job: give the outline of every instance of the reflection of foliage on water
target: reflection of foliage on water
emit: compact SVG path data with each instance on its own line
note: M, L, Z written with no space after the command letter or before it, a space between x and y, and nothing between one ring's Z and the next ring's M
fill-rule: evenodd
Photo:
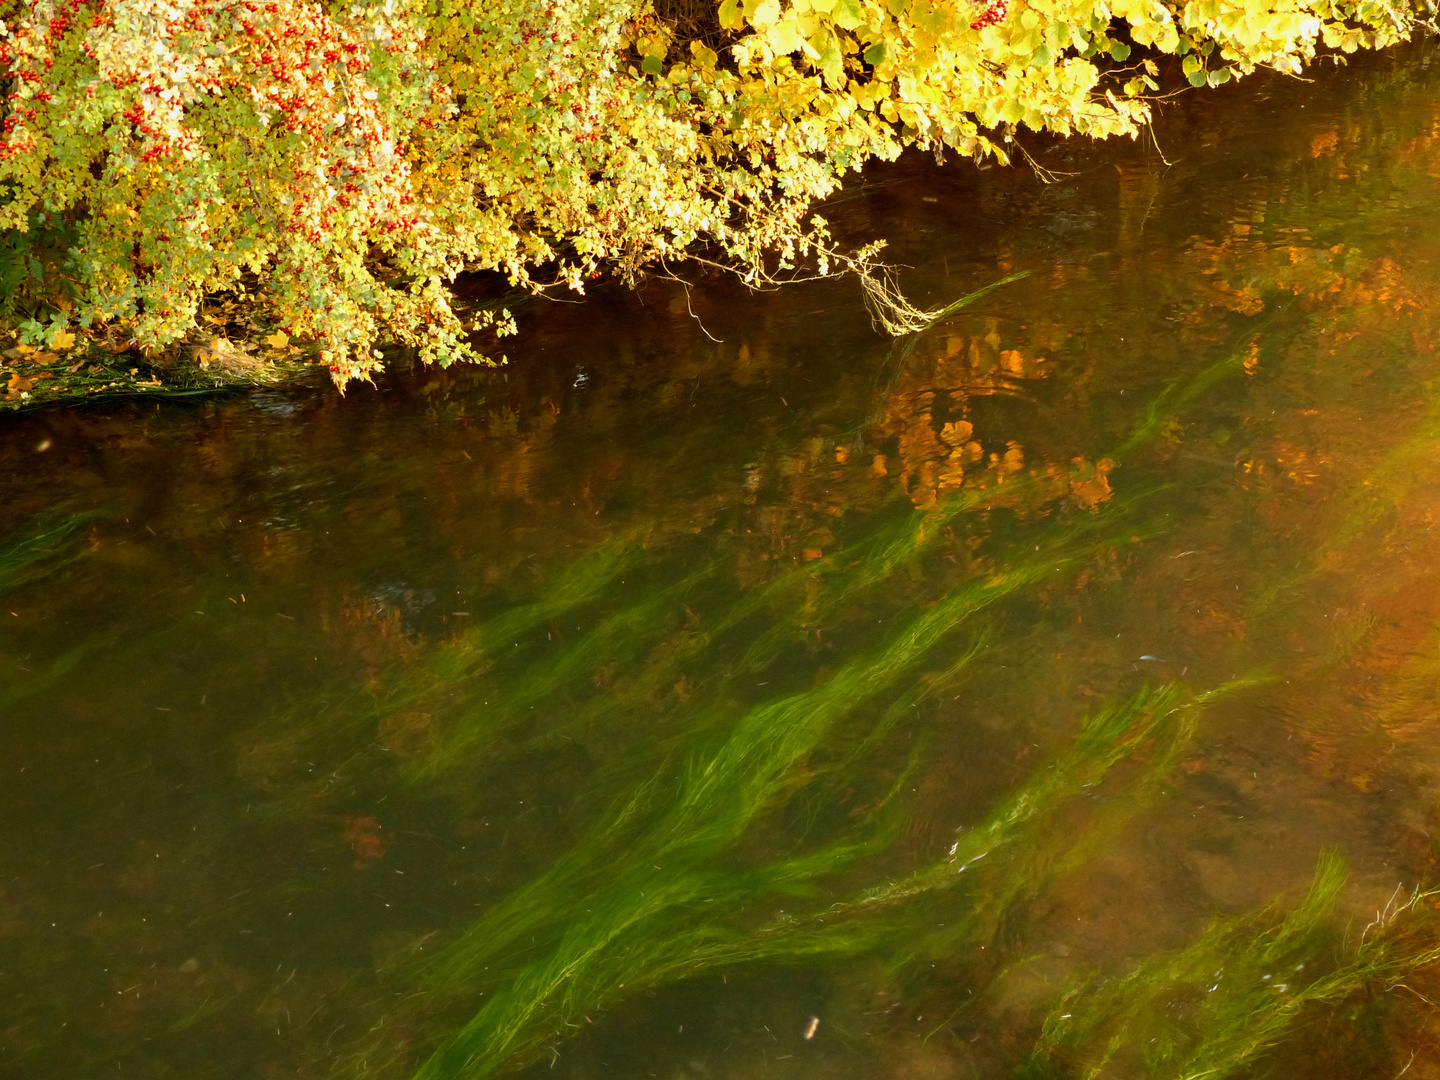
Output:
M1321 860L1312 887L1300 904L1282 916L1276 904L1236 919L1216 922L1182 952L1151 957L1125 976L1092 986L1078 985L1063 993L1047 1018L1030 1062L1021 1074L1025 1080L1052 1080L1123 1075L1162 1080L1199 1080L1229 1077L1255 1066L1317 1011L1360 996L1385 994L1440 957L1440 945L1435 944L1434 894L1418 891L1395 897L1353 943L1340 940L1331 926L1331 912L1347 876L1338 857L1328 852Z

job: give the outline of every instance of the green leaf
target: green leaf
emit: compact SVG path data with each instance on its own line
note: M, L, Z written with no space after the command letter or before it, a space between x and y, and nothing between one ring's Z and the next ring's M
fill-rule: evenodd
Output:
M724 0L719 7L719 21L722 28L732 30L740 29L742 22L738 0Z
M1186 76L1192 86L1201 87L1207 85L1207 80L1206 73L1202 71L1196 71Z
M1207 80L1209 85L1213 87L1221 85L1228 81L1231 77L1231 72L1229 68L1221 68L1207 73Z
M885 61L888 55L887 47L885 42L881 41L872 45L864 51L863 56L864 62L872 66L877 66Z
M835 24L846 30L855 30L864 20L864 12L857 0L837 0L832 12L832 18Z
M917 28L937 37L945 32L948 22L948 10L943 6L935 4L933 0L926 0L912 11L912 18Z
M1184 57L1182 64L1183 73L1188 77L1194 74L1201 69L1202 65L1201 59L1193 53Z
M1123 42L1111 41L1109 47L1110 54L1114 60L1123 62L1128 58L1131 52L1131 47Z
M812 38L812 45L816 46L820 55L817 65L823 73L826 81L833 89L843 86L843 58L839 48L839 43L833 31L826 30L822 35L817 35L818 40Z
M659 75L663 70L663 62L661 57L653 55L647 55L644 59L641 65L641 69L644 73L652 75Z

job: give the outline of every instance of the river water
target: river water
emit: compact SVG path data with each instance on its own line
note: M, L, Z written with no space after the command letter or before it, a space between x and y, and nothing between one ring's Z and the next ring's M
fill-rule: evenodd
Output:
M826 214L850 240L885 236L909 296L939 305L1023 272L923 334L896 343L874 334L853 282L758 293L704 277L531 309L505 368L415 371L341 397L326 387L28 414L0 431L0 1048L0 1076L22 1078L480 1077L520 1072L569 1080L1234 1076L1272 1068L1313 1077L1440 1077L1435 900L1440 802L1440 67L1419 45L1293 80L1267 76L1174 103L1146 143L1032 145L1038 173L907 161L857 181Z

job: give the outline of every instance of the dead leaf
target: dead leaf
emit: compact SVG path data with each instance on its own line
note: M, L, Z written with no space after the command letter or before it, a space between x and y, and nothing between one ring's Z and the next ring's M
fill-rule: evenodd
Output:
M11 375L7 388L12 393L23 393L32 390L34 385L34 380L21 376L18 372Z
M284 349L288 347L290 339L288 335L282 331L276 331L262 339L263 343L274 349Z
M58 363L60 358L55 353L46 351L35 352L30 359L36 364L47 365Z

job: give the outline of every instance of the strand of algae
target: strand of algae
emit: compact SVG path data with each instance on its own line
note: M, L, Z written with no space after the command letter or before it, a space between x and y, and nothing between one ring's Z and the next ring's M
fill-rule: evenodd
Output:
M1056 774L1038 778L996 814L992 826L967 834L952 861L820 913L767 925L764 913L786 897L812 893L826 879L883 849L886 834L880 813L815 849L751 866L746 843L759 819L782 808L812 777L811 754L842 741L846 729L874 714L869 702L891 696L889 707L848 745L874 747L916 694L894 691L943 644L1007 596L1050 580L1096 553L1136 536L1132 510L1147 497L1139 493L1042 534L1034 556L958 586L931 608L907 611L908 625L869 657L853 661L817 687L744 709L723 736L716 733L726 704L694 709L676 743L699 736L703 745L655 770L607 813L543 875L490 910L416 975L420 996L405 1024L434 1009L466 1009L488 987L495 991L419 1070L422 1080L487 1076L513 1065L573 1028L580 1016L644 988L718 964L846 953L904 936L904 906L962 883L976 892L972 927L992 926L1046 867L1062 867L1085 848L1071 836L1049 837L1041 824L1144 740L1112 737L1151 705L1154 716L1173 714L1172 703L1142 699L1101 717ZM783 606L795 588L817 582L828 611L861 590L886 586L901 567L928 551L946 518L972 509L994 494L966 491L937 514L916 514L883 526L831 558L796 569L741 598L667 663L703 654L718 635L741 631L761 609ZM942 663L945 682L960 679L974 654L978 633ZM1004 862L1024 870L1009 876L984 856L1007 839L1025 836ZM1160 428L1153 408L1124 446L1133 449ZM1198 376L1202 387L1236 366L1228 358ZM1167 390L1172 405L1188 400L1190 378ZM830 766L837 778L861 759L853 752ZM596 714L620 719L625 703L599 704ZM959 934L924 943L929 949L955 947ZM628 631L646 633L645 619L626 619ZM463 765L477 744L473 739L452 764ZM763 649L739 667L766 661ZM550 716L536 719L553 732ZM1002 879L977 889L992 874Z
M994 497L992 491L961 491L927 514L916 513L873 530L830 558L790 569L765 585L743 594L702 633L693 634L685 646L669 652L643 679L642 688L675 681L685 666L725 636L743 630L748 621L767 609L787 610L755 637L727 675L731 678L757 673L773 662L806 625L821 623L844 604L852 603L892 582L896 573L932 552L946 525ZM583 682L600 664L616 666L633 658L664 631L661 615L717 570L713 564L607 618L579 641L541 659L511 679L514 689L494 691L483 705L473 700L454 717L444 745L412 777L428 781L436 769L467 761L476 748L567 684ZM544 722L530 735L530 747L617 719L630 720L643 702L614 692L593 696L558 725ZM1143 502L1154 492L1136 492L1104 514L1089 515L1067 522L1060 541L1041 537L1041 566L1054 554L1067 564L1080 539L1114 528L1114 518ZM807 592L811 594L803 615L791 600ZM1034 479L1024 476L1007 482L1012 489L1022 489ZM1154 533L1154 528L1137 524L1127 536Z
M513 669L512 646L551 623L606 600L618 580L645 558L640 530L617 537L583 555L533 602L483 621L436 653L417 670L394 672L378 698L368 688L333 688L325 693L324 728L327 735L382 723L385 717L413 710L435 715L436 744L401 768L411 782L428 785L441 773L462 770L483 751L490 755L538 748L581 732L606 730L618 722L632 724L638 710L653 711L655 688L671 684L724 635L741 633L760 612L784 612L753 638L731 677L761 670L802 636L803 627L834 616L841 605L884 590L899 571L932 552L946 525L994 499L994 491L968 489L957 493L937 508L878 525L829 557L789 569L765 585L747 591L680 647L655 657L667 626L666 611L687 604L696 589L717 574L721 564L711 562L654 594L644 596L608 616L582 636ZM1170 414L1238 365L1228 357L1196 375L1176 380L1149 406L1122 448L1127 454L1151 438ZM291 758L306 760L300 745L315 737L318 712L302 707L271 726L290 731L267 740L272 747L293 742ZM651 654L636 685L595 695L588 682L598 668L626 669L647 651ZM520 748L500 741L522 722L527 735ZM1035 478L1017 475L1006 482L1008 492L1023 491ZM582 700L556 710L557 694L574 689ZM713 727L733 719L733 709L711 709ZM1096 529L1098 522L1088 515L1070 524L1076 532ZM801 594L810 598L803 614L794 599ZM476 679L495 676L481 694Z
M942 636L988 605L1028 583L1055 572L1053 556L1003 577L974 581L911 621L875 659L853 661L818 687L757 706L741 719L718 748L694 755L683 768L675 801L647 848L655 854L666 854L678 843L709 847L726 845L739 835L784 785L783 774L800 756L806 755L831 726L856 705L899 680ZM644 793L626 802L613 819L601 826L602 836L617 834L641 813L648 798ZM588 865L596 854L579 844L540 884L547 886L570 875L566 864L575 858ZM513 906L532 914L540 909L526 900ZM489 942L500 940L491 928L482 935Z
M608 538L570 561L532 600L480 621L445 647L435 651L418 670L393 669L371 685L346 684L327 686L268 722L264 743L269 751L303 761L310 744L322 738L337 740L367 729L384 717L429 704L441 704L498 665L506 653L506 643L513 644L555 620L568 617L603 598L622 575L635 569L645 557L644 529L630 529ZM362 741L360 749L333 763L330 771L338 773L365 756L370 742ZM593 650L604 633L593 631L588 646ZM510 714L498 700L492 717ZM270 813L284 812L277 806L270 806ZM377 695L374 685L384 687Z
M784 897L854 861L877 846L860 838L747 871L716 866L772 794L747 784L755 738L735 738L710 759L692 766L674 806L641 837L620 848L606 831L576 847L587 867L562 866L485 916L426 973L429 983L454 990L475 986L485 967L505 981L477 1015L419 1069L416 1080L487 1077L523 1061L575 1026L580 1017L642 990L724 965L849 955L904 941L903 956L912 959L927 947L982 942L1015 899L1038 886L1038 870L1047 857L1052 865L1083 845L1051 826L1058 814L1166 727L1166 741L1143 774L1144 786L1157 784L1192 727L1176 689L1146 690L1093 716L1070 749L994 810L986 821L963 835L947 858L909 876L799 918L781 914L757 925L747 915L768 897ZM926 896L968 886L971 901L961 929L941 942L907 942L906 904ZM616 817L615 832L637 808L631 803ZM993 859L1004 849L1019 854L1015 859Z
M657 822L635 829L658 798L659 778L644 786L533 885L523 888L477 923L429 972L428 983L453 987L470 986L484 969L500 969L508 950L540 941L552 950L527 967L439 1052L421 1076L484 1075L508 1059L529 1036L545 1041L567 1017L564 1002L574 999L590 1009L603 986L636 986L637 974L622 978L607 970L618 956L628 956L644 970L658 967L648 953L674 939L659 923L687 914L685 908L706 903L703 937L717 914L717 897L737 901L779 891L856 859L869 848L863 840L773 867L736 885L706 865L735 848L754 820L791 789L802 760L859 704L882 693L905 676L945 638L998 600L1064 572L1094 552L1095 541L1060 528L1036 556L987 578L969 582L914 618L876 656L854 661L815 689L760 705L743 717L717 749L692 756L682 771L674 797ZM580 974L589 972L595 992L580 993ZM590 906L583 912L574 911L577 896Z
M546 717L523 746L531 750L594 732L610 732L620 728L635 735L642 716L669 729L653 731L654 748L661 753L703 731L716 731L736 722L744 707L729 694L730 685L758 674L781 656L786 645L802 646L804 625L836 626L840 618L834 612L843 603L869 603L868 613L884 612L884 623L909 615L905 607L896 612L897 596L876 594L900 570L924 556L939 531L935 520L916 513L902 522L882 528L854 547L854 559L825 573L789 571L781 580L739 598L710 624L688 636L681 647L663 652L631 684L592 695L563 716ZM1043 573L1060 572L1113 547L1120 542L1155 530L1148 524L1119 525L1145 497L1143 493L1118 502L1104 514L1090 515L1036 536L1031 563ZM671 716L656 708L653 692L683 675L696 678L704 703ZM803 616L777 599L799 584L796 576L803 572L806 582L818 584ZM769 629L745 640L751 618L763 604L787 612L769 620ZM729 656L742 649L739 660L706 667L707 654ZM947 516L958 514L974 504L968 496L957 497ZM914 604L902 594L898 603ZM590 664L602 662L591 653Z
M608 730L621 723L632 729L638 716L655 708L649 690L674 682L686 666L714 652L718 639L745 632L747 621L765 609L783 608L792 591L819 582L812 620L889 582L898 571L931 551L942 524L972 509L987 493L959 493L940 513L910 515L879 527L836 555L830 567L807 564L735 599L705 630L648 665L630 692L594 693L589 680L598 667L627 670L667 633L667 614L684 606L696 588L719 572L723 563L710 563L608 615L574 641L552 649L516 670L502 669L503 680L479 693L474 681L506 661L514 639L595 600L609 579L636 565L636 553L613 544L600 557L582 556L589 570L584 574L566 573L561 585L530 605L482 624L439 652L418 671L400 672L378 700L362 688L323 697L344 707L337 721L333 710L324 713L323 735L333 738L344 729L373 724L404 709L429 709L444 718L439 744L402 768L411 783L428 785L442 772L457 774L480 758L506 752L498 741L520 722L527 728L523 748L533 749L585 730ZM1078 552L1088 556L1114 544L1088 539L1108 528L1120 534L1115 520L1149 495L1142 492L1098 514L1069 523L1058 538L1041 536L1036 566L1058 558L1055 569L1073 564ZM739 662L725 672L730 679L760 670L777 656L787 637L796 634L803 618L796 614L776 619L770 631L759 634ZM291 756L303 760L300 745L320 735L311 724L297 723L288 723ZM723 702L709 709L712 729L735 719L733 705ZM556 710L557 698L572 686L585 693L582 702ZM695 731L703 709L684 718L686 732ZM1155 531L1139 524L1129 528L1126 537ZM287 739L279 735L268 742L273 750Z
M1307 582L1322 574L1332 559L1395 511L1411 490L1434 473L1420 467L1431 462L1440 443L1440 396L1433 385L1426 383L1430 398L1429 407L1416 427L1401 444L1390 449L1364 478L1353 486L1344 503L1344 512L1328 537L1311 548L1312 556L1293 571L1259 593L1247 610L1251 618L1269 614L1288 595L1294 594Z
M1179 953L1151 958L1126 975L1097 986L1074 985L1051 1011L1019 1080L1052 1080L1135 1075L1151 1080L1220 1080L1255 1065L1293 1033L1305 1016L1368 990L1382 992L1398 986L1411 972L1440 960L1432 914L1424 903L1436 894L1417 890L1387 907L1352 946L1338 945L1339 958L1326 966L1326 954L1337 951L1336 936L1328 927L1338 893L1348 879L1342 861L1334 851L1323 852L1309 893L1296 908L1282 918L1276 905L1210 926L1193 944Z
M81 557L82 552L73 551L75 534L98 515L92 512L66 514L60 511L52 510L35 516L0 546L0 596L24 584L54 571Z
M897 947L889 965L897 970L924 960L961 955L993 940L1005 916L1024 898L1038 894L1051 879L1086 862L1119 828L1162 794L1162 787L1182 751L1189 745L1201 710L1216 699L1256 684L1258 679L1239 679L1201 695L1187 697L1174 684L1143 688L1127 699L1108 705L1086 719L1068 750L1036 771L1020 789L1002 801L983 822L961 834L945 858L898 881L874 887L811 917L808 923L787 918L768 928L792 956L809 956L868 948L887 941ZM943 933L933 929L917 938L908 904L969 885L966 914ZM1080 829L1056 827L1059 819L1073 810L1077 799L1099 786L1121 761L1143 759L1140 769L1098 810L1091 806L1089 818ZM740 959L775 958L783 954L758 949ZM846 927L853 936L843 947L844 935L834 936L834 927Z
M76 550L80 531L99 515L94 512L65 513L62 509L54 509L34 516L0 546L0 596L57 571L83 557L83 550ZM0 708L10 707L19 701L49 688L65 677L91 649L89 644L72 648L50 662L43 671L19 680L0 690Z

